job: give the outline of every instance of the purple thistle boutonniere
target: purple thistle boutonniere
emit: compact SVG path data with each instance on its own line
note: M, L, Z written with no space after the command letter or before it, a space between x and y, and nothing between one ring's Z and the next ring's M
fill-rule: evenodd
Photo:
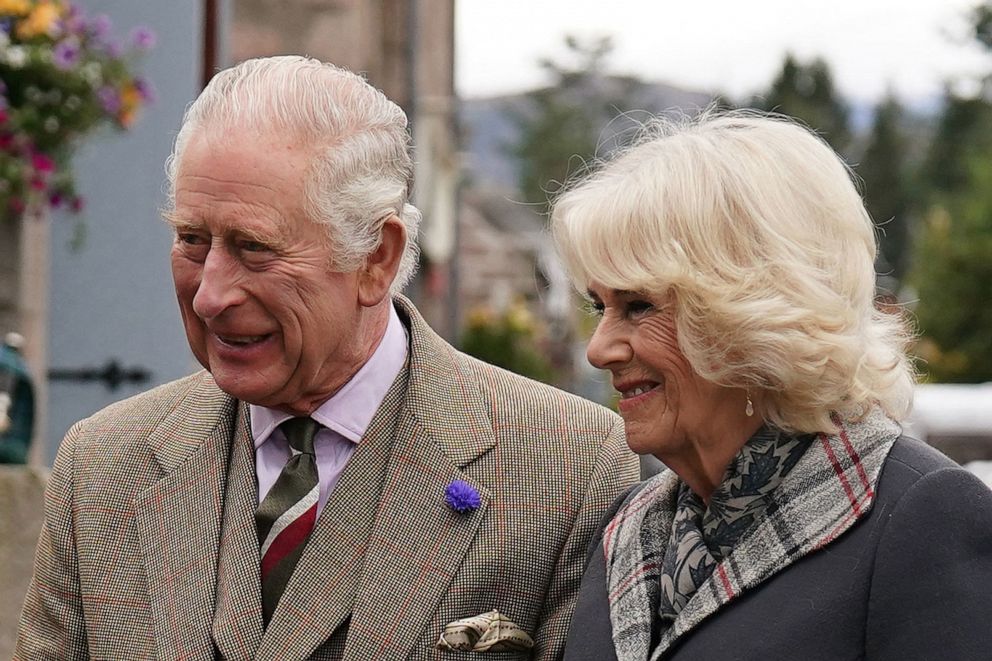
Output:
M467 513L478 509L481 504L481 498L477 489L467 482L462 480L454 480L445 488L445 500L448 506L460 513Z

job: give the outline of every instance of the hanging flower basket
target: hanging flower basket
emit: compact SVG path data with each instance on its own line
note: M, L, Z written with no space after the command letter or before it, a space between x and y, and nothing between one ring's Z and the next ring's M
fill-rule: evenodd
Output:
M70 165L71 155L82 137L107 126L124 131L132 126L141 107L154 99L150 84L134 72L139 57L154 46L155 36L148 28L135 28L125 43L111 38L111 20L105 15L88 17L78 5L56 0L0 0L0 217L20 217L27 208L64 207L77 212L84 203L76 191Z

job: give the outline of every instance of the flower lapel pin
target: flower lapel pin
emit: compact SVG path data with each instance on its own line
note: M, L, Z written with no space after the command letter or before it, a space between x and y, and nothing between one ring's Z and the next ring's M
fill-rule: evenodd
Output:
M477 510L481 504L481 497L477 489L467 482L463 480L454 480L449 483L445 489L444 497L446 503L450 508L459 513L464 514Z

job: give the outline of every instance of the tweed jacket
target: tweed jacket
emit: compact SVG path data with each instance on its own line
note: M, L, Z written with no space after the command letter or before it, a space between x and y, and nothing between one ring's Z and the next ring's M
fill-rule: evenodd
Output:
M619 418L601 407L460 354L432 332L405 298L394 301L411 334L408 365L392 386L331 495L268 627L263 630L259 580L259 552L253 517L258 498L247 406L221 391L205 371L113 405L72 427L59 451L50 482L34 574L22 616L15 659L250 659L288 661L304 659L548 659L560 657L580 580L586 547L604 510L621 491L637 480L637 459L627 451ZM534 637L533 654L442 652L434 647L446 623L497 609ZM482 504L474 511L459 514L445 505L444 488L457 478L477 488Z
M837 436L822 445L836 450L821 476L808 472L806 480L836 480L836 498L850 507L850 517L841 530L826 530L813 536L814 545L802 545L803 529L814 530L817 522L790 520L790 514L770 515L779 542L744 538L745 556L732 553L695 595L657 646L651 658L669 661L763 661L790 660L945 661L992 659L992 492L976 478L933 449L916 440L900 436L890 447L875 481L863 469L855 446L849 455ZM619 498L605 517L592 545L565 653L566 661L616 661L618 657L609 604L603 536L623 504L634 501L652 482L647 482ZM751 585L749 563L774 568ZM670 472L655 478L655 485L670 489L678 479ZM870 478L861 489L861 476Z

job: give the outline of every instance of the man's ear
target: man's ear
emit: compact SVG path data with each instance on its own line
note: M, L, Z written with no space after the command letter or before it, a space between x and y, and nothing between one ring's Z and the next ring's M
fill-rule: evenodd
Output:
M397 274L406 246L406 230L401 220L394 213L383 222L380 245L366 258L364 267L360 270L358 287L359 301L363 306L370 307L377 305L385 298L389 296L391 286Z

